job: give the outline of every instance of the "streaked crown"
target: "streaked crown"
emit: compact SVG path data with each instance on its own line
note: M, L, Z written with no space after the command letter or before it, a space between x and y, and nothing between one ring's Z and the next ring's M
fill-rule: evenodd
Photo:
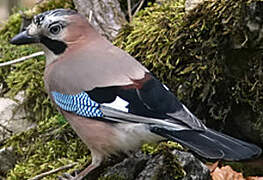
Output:
M56 20L61 20L62 18L60 17L65 17L65 16L77 14L77 12L73 10L69 9L57 9L53 10L47 11L37 15L33 18L33 23L38 26L46 25L50 25L51 23L55 23Z

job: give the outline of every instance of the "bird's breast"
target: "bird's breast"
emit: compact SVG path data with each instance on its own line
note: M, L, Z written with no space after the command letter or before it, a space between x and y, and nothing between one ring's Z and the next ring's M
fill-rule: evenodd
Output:
M66 111L62 111L62 113L68 121L77 134L90 149L93 149L107 156L112 154L116 154L119 152L129 153L130 151L134 151L138 148L140 148L143 143L150 142L157 142L163 138L150 132L150 131L145 124L133 123L116 123L112 124L112 123L83 117L75 115Z

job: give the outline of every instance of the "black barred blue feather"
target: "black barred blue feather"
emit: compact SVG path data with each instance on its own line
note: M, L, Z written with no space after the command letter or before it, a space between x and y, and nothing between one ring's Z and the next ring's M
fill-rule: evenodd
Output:
M53 91L52 94L53 97L56 104L62 109L66 111L73 112L80 116L88 117L92 117L94 118L99 117L103 117L103 113L102 112L99 108L100 108L100 104L92 100L86 92L82 92L78 94L74 95L63 94L58 92Z

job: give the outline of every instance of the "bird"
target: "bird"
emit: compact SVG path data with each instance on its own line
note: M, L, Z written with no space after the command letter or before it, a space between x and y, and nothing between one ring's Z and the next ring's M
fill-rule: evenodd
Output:
M74 10L66 9L54 9L34 16L31 24L24 30L11 39L10 44L20 45L36 43L42 45L46 58L46 62L44 76L45 88L51 100L59 111L67 120L73 129L90 150L92 158L91 164L75 176L66 177L70 179L82 179L92 171L101 165L104 160L113 155L124 153L128 154L141 147L142 143L155 143L165 140L170 140L178 142L197 155L212 160L239 161L258 157L262 150L257 145L251 144L206 127L185 105L181 103L173 93L145 67L128 53L115 46L95 30L85 17Z

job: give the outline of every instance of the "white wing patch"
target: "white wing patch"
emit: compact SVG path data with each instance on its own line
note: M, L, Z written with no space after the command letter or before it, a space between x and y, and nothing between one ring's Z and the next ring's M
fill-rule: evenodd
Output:
M164 84L162 84L164 88L168 91L169 91L169 88Z
M127 107L129 103L118 96L117 96L115 100L113 102L109 103L103 103L102 105L116 109L121 111L128 112L128 108Z

